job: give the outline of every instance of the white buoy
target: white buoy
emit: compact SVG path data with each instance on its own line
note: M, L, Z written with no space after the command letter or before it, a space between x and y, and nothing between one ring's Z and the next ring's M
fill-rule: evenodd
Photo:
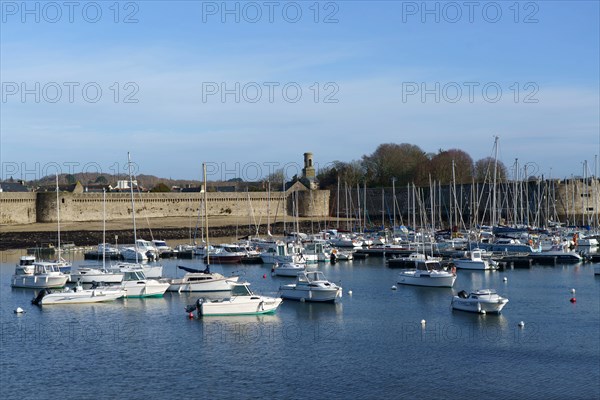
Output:
M14 313L19 314L25 313L25 311L20 307L16 307L18 308L14 310Z
M391 290L396 290L397 288L394 284L391 288Z
M425 325L426 324L426 320L424 319L422 319L421 322L422 325Z
M348 295L352 296L353 293L352 290L349 290L348 293Z
M508 280L507 277L504 277L503 280L505 282L509 281Z
M577 293L576 292L576 291L573 287L570 292L573 294Z
M480 314L481 313L483 315L487 314L486 313L486 311L485 310L481 310Z
M520 321L518 324L519 327L522 328L526 325L525 324L523 321Z

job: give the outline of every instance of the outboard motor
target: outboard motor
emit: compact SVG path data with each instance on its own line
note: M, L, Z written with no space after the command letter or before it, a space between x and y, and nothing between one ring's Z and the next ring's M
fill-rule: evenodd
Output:
M187 313L191 313L195 311L196 310L200 310L200 306L204 300L203 298L199 298L194 305L187 305L185 309Z
M40 303L44 296L48 293L51 293L46 289L41 289L36 297L37 298L32 299L31 303L34 305L40 305Z
M465 299L468 298L468 293L464 290L463 290L458 293L458 297Z
M336 254L332 252L330 258L330 260L331 264L335 264L337 260L337 258Z

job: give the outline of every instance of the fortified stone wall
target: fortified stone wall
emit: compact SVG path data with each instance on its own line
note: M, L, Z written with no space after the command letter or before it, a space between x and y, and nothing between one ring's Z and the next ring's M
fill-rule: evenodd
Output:
M0 192L0 224L21 224L36 223L36 193Z
M232 216L257 218L269 216L283 215L285 194L279 193L271 193L270 197L265 193L207 193L207 211L209 216ZM173 217L194 217L198 215L203 199L203 193L143 193L134 195L136 217L140 218ZM61 221L81 222L86 221L97 221L103 219L103 195L98 193L83 193L79 194L61 193L59 196ZM131 218L132 210L131 199L129 193L106 193L106 216L108 220ZM37 205L37 222L56 222L56 193L39 193Z

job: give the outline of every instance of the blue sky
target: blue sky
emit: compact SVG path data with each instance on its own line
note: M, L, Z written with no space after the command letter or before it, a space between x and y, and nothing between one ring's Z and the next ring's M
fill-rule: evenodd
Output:
M494 135L500 136L500 158L506 165L530 163L529 172L560 177L582 174L582 162L587 159L593 174L595 156L600 153L599 1L481 2L404 2L398 1L278 2L171 2L157 1L109 2L76 2L72 10L63 2L28 2L1 2L0 62L2 93L0 114L2 179L11 175L31 179L60 167L62 172L122 170L129 150L140 172L174 178L199 179L202 162L210 162L211 179L239 177L251 180L274 166L288 166L288 173L295 173L305 151L312 151L321 167L335 160L349 161L371 153L381 142L412 143L428 152L461 147L476 160L491 155Z

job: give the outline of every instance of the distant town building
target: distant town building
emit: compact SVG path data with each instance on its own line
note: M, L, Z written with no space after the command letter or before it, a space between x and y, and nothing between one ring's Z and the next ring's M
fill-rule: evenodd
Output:
M22 181L14 182L7 181L5 182L0 182L0 192L29 192L30 190L24 185Z
M130 188L129 184L129 180L118 180L114 188L111 184L110 189L113 190L129 190ZM133 180L132 183L133 187L136 188L138 187L138 183L137 180Z

